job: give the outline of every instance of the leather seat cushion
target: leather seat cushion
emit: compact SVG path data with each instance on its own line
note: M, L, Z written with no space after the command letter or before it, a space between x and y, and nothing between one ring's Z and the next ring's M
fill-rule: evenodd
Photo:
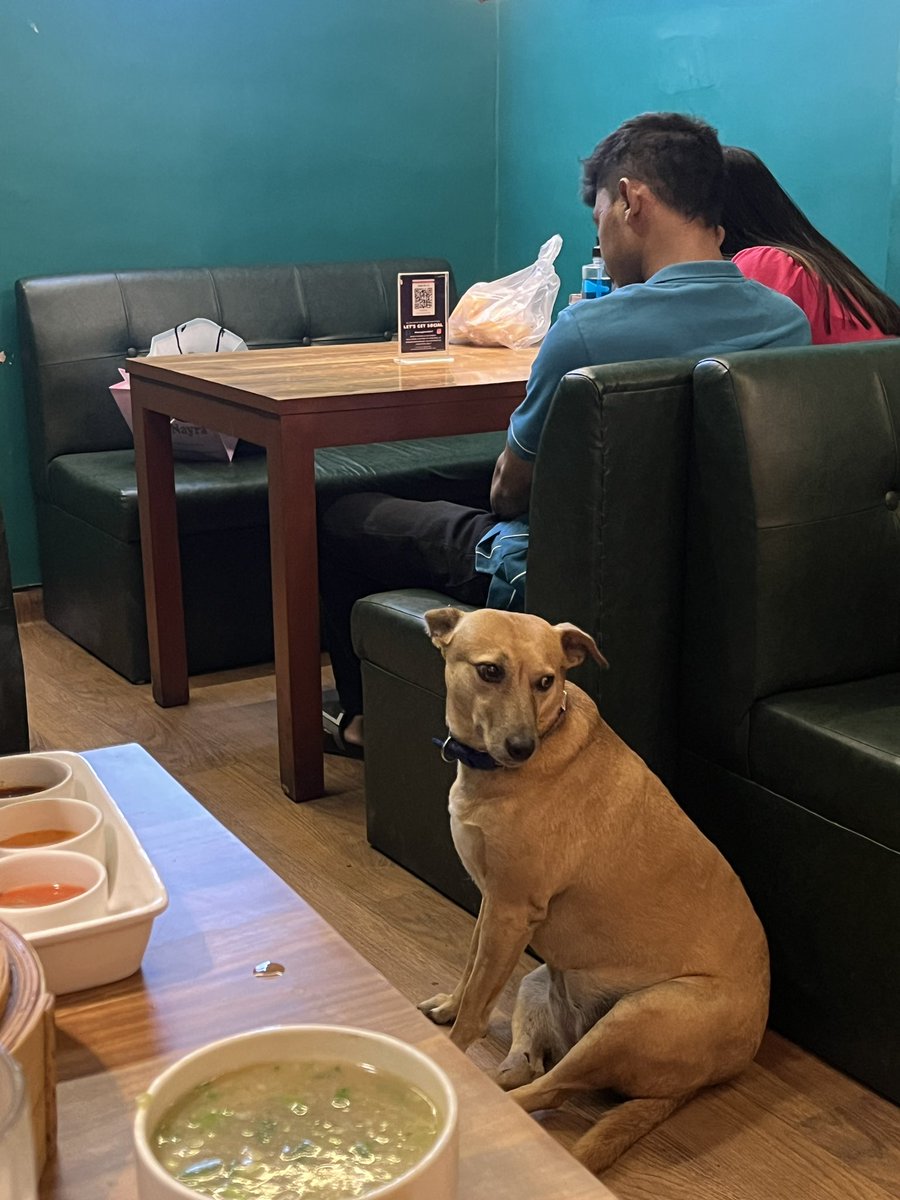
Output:
M894 673L857 681L782 694L754 704L750 724L750 773L753 780L827 818L892 849L900 851L900 674Z
M354 648L359 658L380 668L389 674L412 683L436 696L444 696L444 660L438 649L431 644L423 618L424 613L430 609L451 605L470 612L472 608L433 590L408 589L374 594L359 601L354 605L352 616L352 633Z
M504 444L504 432L321 449L315 453L318 498L367 489L383 490L399 496L426 500L442 498L486 508L492 468ZM240 446L233 462L175 462L180 532L184 534L267 525L268 515L266 456L254 448ZM47 469L47 488L52 504L124 542L139 542L139 523L133 449L65 454L54 459Z

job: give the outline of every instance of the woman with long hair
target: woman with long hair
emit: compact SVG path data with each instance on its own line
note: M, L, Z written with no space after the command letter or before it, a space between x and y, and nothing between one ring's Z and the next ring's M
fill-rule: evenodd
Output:
M722 253L732 258L743 274L790 297L809 318L814 344L871 340L900 335L900 306L814 227L755 153L739 147L726 146L724 150L726 166L725 201L722 222L725 232Z

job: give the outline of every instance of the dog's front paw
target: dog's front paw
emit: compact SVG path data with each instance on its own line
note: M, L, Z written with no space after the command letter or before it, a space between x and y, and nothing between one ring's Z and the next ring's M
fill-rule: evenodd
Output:
M458 1010L458 1004L453 995L440 993L416 1005L430 1020L439 1025L446 1025L451 1024L455 1021Z

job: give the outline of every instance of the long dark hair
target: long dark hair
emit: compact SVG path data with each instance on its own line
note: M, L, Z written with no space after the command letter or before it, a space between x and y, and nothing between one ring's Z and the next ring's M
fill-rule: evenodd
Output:
M783 250L817 277L823 300L827 301L828 289L832 289L840 301L864 327L871 328L873 322L886 335L900 335L900 306L878 287L845 255L817 230L784 190L756 154L740 147L725 146L725 199L722 221L725 231L722 253L729 257L750 246L772 246ZM825 308L826 328L830 320L827 302Z

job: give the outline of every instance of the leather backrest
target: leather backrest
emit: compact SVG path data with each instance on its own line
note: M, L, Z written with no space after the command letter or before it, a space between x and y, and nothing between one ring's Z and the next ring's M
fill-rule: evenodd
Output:
M208 317L241 336L250 349L341 342L389 340L396 332L396 276L399 271L450 271L450 303L455 303L452 269L444 259L414 258L375 261L139 271L103 274L30 278L17 281L16 289L33 481L43 495L45 465L60 454L131 447L131 436L108 390L128 357L146 353L153 335L193 317Z
M526 607L554 623L570 621L592 634L610 663L610 670L602 671L591 661L571 676L595 698L607 723L666 781L672 783L676 758L678 672L682 613L684 527L694 359L668 359L587 368L566 376L558 389L543 432L535 468L530 509L531 528Z
M839 346L755 352L705 360L696 367L694 386L694 451L691 479L683 677L685 685L685 743L733 769L746 772L749 711L755 700L784 691L845 681L900 670L900 340Z

